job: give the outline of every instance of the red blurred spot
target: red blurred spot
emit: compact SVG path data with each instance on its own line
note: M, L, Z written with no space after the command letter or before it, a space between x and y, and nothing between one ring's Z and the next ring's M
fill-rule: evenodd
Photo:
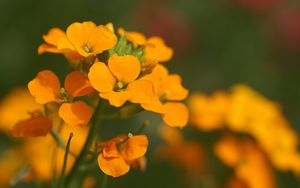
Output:
M167 45L171 47L175 50L175 54L181 53L185 51L191 44L193 36L193 33L191 28L187 21L177 12L175 10L171 10L169 7L162 3L146 2L139 6L136 13L135 18L135 23L136 27L140 29L143 33L145 33L147 37L156 35L162 37L166 41Z

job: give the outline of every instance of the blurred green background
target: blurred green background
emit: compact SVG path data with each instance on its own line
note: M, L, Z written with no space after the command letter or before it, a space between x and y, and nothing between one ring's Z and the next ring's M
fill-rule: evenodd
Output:
M160 1L150 0L112 0L108 1L100 0L0 0L0 52L1 56L0 71L0 96L3 96L13 88L26 85L29 80L40 70L45 68L54 70L62 77L68 68L63 56L51 54L37 55L37 48L42 42L42 36L52 27L59 27L65 29L71 22L91 20L99 24L111 22L117 27L122 26L128 30L134 30L144 32L147 36L158 35L164 37L168 44L175 49L175 55L172 61L167 64L171 71L183 75L184 85L192 91L198 90L209 93L219 89L227 89L235 83L246 83L267 97L280 103L284 112L296 130L300 132L300 27L300 0L164 0ZM175 188L184 187L181 174L170 165L153 161L150 156L148 170L144 173L132 173L116 180L109 180L109 187L154 187L161 188L170 187ZM277 178L278 187L300 187L299 182L290 173L278 173ZM154 148L158 138L153 135L151 148ZM6 142L0 142L1 148L5 147Z

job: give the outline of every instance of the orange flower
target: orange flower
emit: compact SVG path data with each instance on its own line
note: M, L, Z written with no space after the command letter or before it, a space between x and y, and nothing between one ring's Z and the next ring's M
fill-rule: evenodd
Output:
M40 72L33 80L28 83L28 88L30 92L35 98L38 104L46 104L52 102L63 103L62 105L60 106L59 113L60 117L68 124L74 126L82 126L87 124L92 114L91 108L85 103L80 101L72 102L73 98L83 96L90 94L93 90L85 74L78 71L74 71L68 74L65 80L64 86L65 88L61 90L59 80L53 71L45 70ZM64 103L65 102L70 102L68 103Z
M110 26L106 26L102 25L98 26L94 23L89 21L90 22L86 22L80 23L76 22L72 24L68 27L66 32L66 36L58 40L58 50L66 49L78 52L81 56L86 57L91 56L91 55L95 56L100 53L111 48L116 44L117 40L116 36L112 31Z
M146 80L137 79L140 74L141 70L141 65L139 61L135 56L129 55L119 56L115 54L110 57L108 61L108 65L102 62L97 62L93 64L88 75L90 81L92 85L99 93L100 97L109 100L110 104L114 106L119 107L123 105L127 100L134 103L143 103L151 100L154 96L154 91L153 86L151 82Z
M159 147L157 153L159 158L167 160L171 162L175 165L183 169L187 174L185 174L193 178L198 179L204 174L205 166L205 155L204 151L202 147L199 143L193 141L189 141L185 140L181 133L178 129L171 128L164 126L159 129L159 134L162 139L166 142L166 145Z
M123 175L127 173L130 169L130 165L134 159L136 160L144 156L147 150L148 144L148 138L144 135L138 135L130 137L123 136L119 136L109 141L105 142L99 144L99 146L104 148L98 157L98 164L100 168L104 173L113 177L118 177Z
M46 136L50 131L52 127L52 121L48 118L43 115L41 111L37 111L30 113L31 117L28 119L23 120L18 122L13 128L10 132L11 135L15 137L22 137L29 136L33 137L42 136Z
M268 160L264 154L257 146L252 140L245 139L243 140L235 139L237 138L227 136L222 138L215 147L215 152L218 157L228 166L233 168L236 176L247 184L251 188L264 188L266 187L271 188L276 187L273 170L270 165Z
M196 127L206 131L214 130L224 128L225 122L224 124L225 118L225 116L228 109L229 100L229 96L225 92L220 91L216 92L211 96L207 96L201 93L193 93L189 98L188 102L191 116L190 119L191 123Z
M33 177L41 180L45 180L50 181L53 176L53 172L54 170L57 176L60 176L64 160L65 151L66 150L58 146L56 142L50 134L45 137L39 137L29 138L24 141L21 145L22 146L21 151L22 157L24 157L27 165L31 166ZM88 135L88 128L86 127L78 129L77 127L63 126L59 132L59 137L66 143L69 137L71 131L74 133L71 143L70 148L70 153L76 154L76 156L80 153ZM76 159L74 155L69 154L66 169L66 173L68 173L74 163Z
M21 88L11 90L6 97L1 100L0 105L0 131L8 132L12 130L15 125L16 124L20 121L22 120L29 119L31 115L27 112L42 111L43 111L43 106L35 102L34 97L32 97L28 91L28 90Z
M24 165L24 160L22 156L20 153L19 148L14 148L6 151L1 151L0 156L0 168L3 173L1 173L0 180L0 187L12 187L11 185L11 181L15 176L18 172L20 168Z
M65 32L58 28L51 28L46 35L43 35L43 40L44 38L45 43L41 44L38 49L38 54L40 55L46 52L55 53L61 53L65 55L68 58L72 60L79 60L82 58L76 51L72 50L62 50L57 48L58 46L58 40L62 39L60 38L65 38L66 36Z
M176 74L169 74L167 69L163 65L159 64L152 70L151 73L141 78L144 80L150 80L154 85L156 96L153 100L147 103L142 103L142 107L150 111L156 112L162 114L164 120L167 125L174 127L182 127L186 125L188 121L188 110L186 106L182 103L180 101L186 98L188 94L188 90L184 88L181 84L182 81L180 76ZM161 101L170 101L163 104Z

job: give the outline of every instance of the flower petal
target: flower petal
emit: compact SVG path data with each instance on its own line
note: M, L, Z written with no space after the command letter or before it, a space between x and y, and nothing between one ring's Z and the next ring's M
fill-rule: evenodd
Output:
M121 157L104 158L103 154L99 154L98 157L98 164L100 168L104 173L113 177L118 177L123 175L129 172L130 169L130 165Z
M123 105L129 98L130 97L128 92L124 91L114 92L116 91L110 91L112 92L103 93L99 93L100 97L105 99L109 100L109 102L112 106L119 107Z
M40 111L38 114L28 119L23 120L17 123L10 132L12 136L17 137L24 137L29 136L33 137L42 136L46 136L50 131L52 127L52 121L48 118L42 115Z
M119 156L119 152L117 146L115 142L111 142L106 146L104 147L103 152L103 156L106 157L117 157Z
M94 33L92 34L88 40L88 44L90 44L91 45L93 54L98 54L113 47L114 47L117 42L117 38L115 34L107 27L102 25L98 26L97 26Z
M125 31L121 26L118 30L118 33L123 36L127 36L125 37L136 46L140 45L144 45L146 42L146 38L142 33L138 32L130 31L132 32Z
M168 100L182 100L186 98L188 94L188 90L183 87L181 83L182 81L180 76L176 74L171 74L163 81L161 90L165 92L165 98Z
M109 68L113 74L117 79L119 81L123 83L129 83L133 81L139 76L141 69L141 65L139 61L135 56L129 55L119 56L115 54L109 58L108 63Z
M82 126L87 125L91 117L93 112L91 108L85 103L81 101L76 101L78 102L70 103L63 103L59 109L59 115L66 123L67 124L71 126Z
M48 70L44 70L44 71L39 72L35 78L28 83L28 88L32 96L34 96L37 103L41 104L45 104L51 102L56 102L60 101L59 97L60 83L58 77L52 71Z
M130 93L130 98L129 100L133 103L148 103L152 101L156 95L155 94L153 85L151 81L145 80L136 80L132 82L131 82L126 89L126 91Z
M188 109L183 103L175 102L168 102L164 104L165 109L165 113L162 115L164 122L168 125L172 127L183 127L187 124L188 120L188 114L189 116Z
M70 73L69 73L65 79L64 86L64 87L68 93L70 95L73 97L77 97L87 95L93 92L93 89L85 73L78 71L74 71Z
M59 39L63 37L66 37L66 35L64 31L59 28L53 28L51 29L50 29L46 35L43 35L43 38L46 43L56 47Z
M127 160L132 160L137 159L145 155L146 152L148 147L148 138L144 135L139 135L129 138L120 148L120 152L124 159Z
M89 74L88 72L88 77L91 83L91 84L94 88L95 89L100 92L109 92L113 90L116 82L116 78L114 77L105 63L99 62L95 62L90 69Z
M152 37L147 40L145 51L145 56L144 54L145 59L154 59L158 61L159 62L163 62L167 61L171 59L173 55L173 51L171 47L166 46L165 42L159 37Z
M162 103L161 102L158 97L156 97L151 101L146 103L142 103L141 105L144 109L152 112L159 113L161 114L165 112L165 109Z
M57 49L60 50L69 50L74 51L76 50L74 46L72 44L67 37L63 37L59 39L58 40L57 45Z
M60 51L56 46L54 46L47 44L41 44L38 48L38 55L40 55L46 52L55 53L62 53L61 49Z

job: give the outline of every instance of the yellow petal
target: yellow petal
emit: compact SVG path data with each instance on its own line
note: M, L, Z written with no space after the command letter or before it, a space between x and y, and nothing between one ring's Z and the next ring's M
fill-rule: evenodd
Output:
M188 109L183 103L175 102L168 102L164 104L165 109L165 113L162 115L164 122L168 125L172 127L183 127L187 124L188 120L188 114L189 116Z
M156 95L155 96L154 88L152 82L151 82L147 80L136 80L132 82L131 82L126 89L126 91L130 93L130 96L129 100L133 103L149 103L153 100Z
M64 86L64 87L68 93L70 95L73 97L77 97L87 95L93 92L93 89L85 73L78 71L74 71L70 73L69 73L65 79Z
M147 40L144 57L147 59L154 59L158 61L159 62L165 62L171 59L173 55L173 51L171 47L166 46L165 42L159 37L152 37Z
M120 147L120 152L124 159L127 160L132 160L137 159L145 155L146 152L148 147L148 138L144 135L138 135L130 138L122 145Z
M99 154L98 157L98 164L100 168L105 174L113 177L117 177L121 176L125 174L130 170L130 165L121 157L104 158L103 154Z
M44 71L39 72L35 78L28 83L28 88L32 96L34 96L37 103L41 104L45 104L51 102L60 101L59 96L60 84L59 80L56 75L52 71L48 70L44 70Z
M112 74L109 69L104 63L100 62L95 62L90 69L89 74L88 72L88 77L91 83L91 84L97 91L102 92L109 92L113 90L115 86L116 80L116 79Z
M45 136L48 134L52 127L52 123L50 119L42 115L41 112L36 112L36 114L30 118L28 119L23 120L17 123L10 132L12 136L17 137L24 137L29 136L34 137L41 136Z
M133 81L137 78L140 73L141 69L141 65L138 59L134 56L130 55L119 56L115 54L109 58L108 63L109 68L113 74L117 79L119 81L125 84L129 83Z
M99 93L100 97L105 99L109 100L109 102L112 106L119 107L123 105L129 98L130 97L128 92L124 91L114 92L116 91L110 91L112 92L103 93Z
M91 117L93 112L91 108L85 103L80 101L76 101L78 102L70 103L63 103L59 109L59 115L66 123L67 124L71 126L86 126L89 121Z

